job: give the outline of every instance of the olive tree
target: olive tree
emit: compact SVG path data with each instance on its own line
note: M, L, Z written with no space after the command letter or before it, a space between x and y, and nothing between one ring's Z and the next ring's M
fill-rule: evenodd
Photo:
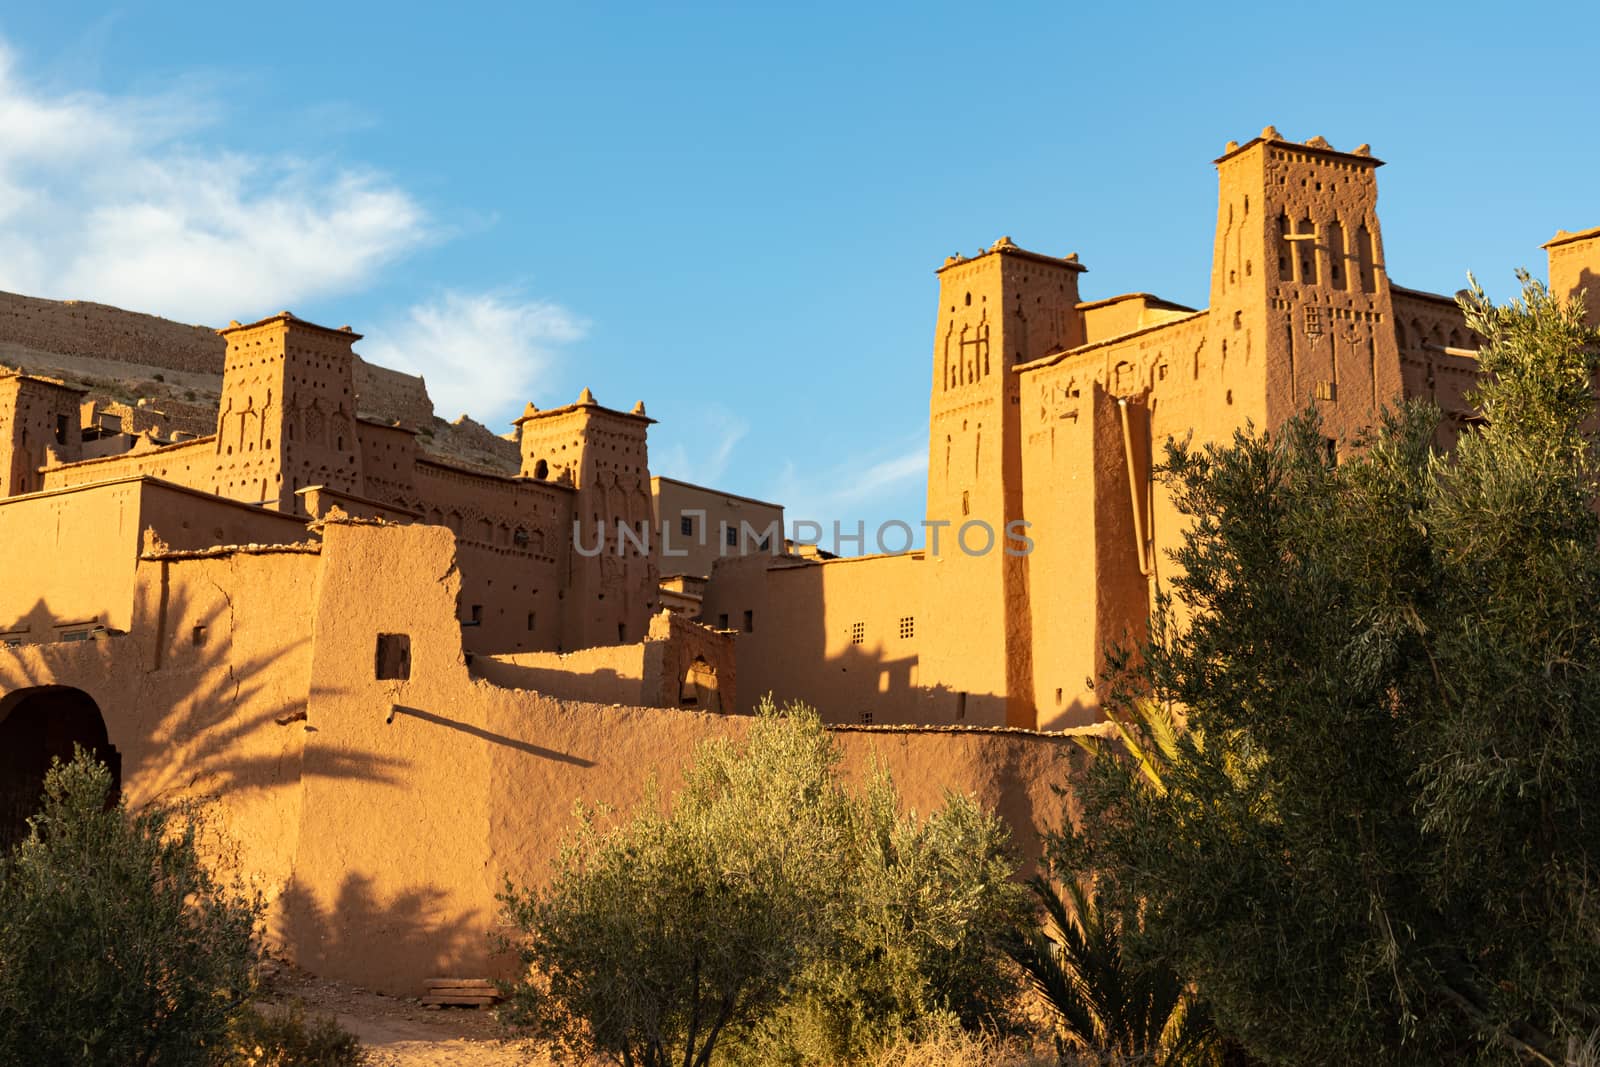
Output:
M1315 416L1300 417L1271 434L1246 431L1221 446L1169 448L1163 474L1191 528L1175 555L1174 602L1159 601L1148 643L1114 670L1107 703L1129 742L1095 760L1082 791L1083 821L1058 849L1144 918L1139 948L1195 980L1221 1025L1264 1063L1560 1062L1568 1043L1600 1026L1600 932L1592 913L1600 882L1600 566L1592 383L1600 341L1578 308L1524 275L1520 300L1497 307L1476 287L1462 299L1469 326L1483 338L1477 421L1446 456L1434 450L1438 412L1418 404L1390 412L1342 463L1329 465Z

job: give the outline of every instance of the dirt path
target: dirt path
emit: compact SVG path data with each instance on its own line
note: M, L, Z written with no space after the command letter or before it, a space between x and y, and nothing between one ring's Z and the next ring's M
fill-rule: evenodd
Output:
M414 999L387 996L340 983L320 979L286 965L270 966L266 978L268 1004L282 1006L301 1000L308 1016L334 1016L341 1026L355 1034L368 1050L372 1067L538 1067L549 1062L547 1058L522 1043L507 1040L491 1010L470 1008L426 1008Z

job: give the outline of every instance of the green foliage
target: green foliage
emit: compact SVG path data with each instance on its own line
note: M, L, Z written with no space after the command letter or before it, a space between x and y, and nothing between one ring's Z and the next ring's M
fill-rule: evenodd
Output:
M218 1067L356 1067L369 1062L359 1040L327 1015L307 1021L302 1002L295 1001L284 1010L264 1010L249 1004L235 1018L228 1037L229 1051Z
M1037 875L1029 882L1046 915L1045 926L1033 928L1011 951L1055 1021L1058 1053L1063 1064L1074 1054L1091 1054L1104 1063L1147 1063L1157 1067L1214 1062L1217 1043L1206 1007L1196 1001L1174 971L1158 963L1135 965L1123 952L1123 919L1103 908L1097 896L1074 881L1066 883L1070 906L1050 880Z
M204 1064L223 1050L228 1026L250 990L255 953L252 936L260 905L217 881L200 860L196 840L201 825L193 810L153 807L133 816L119 804L108 804L113 784L109 771L80 750L70 764L55 763L46 779L44 803L27 836L0 865L0 1064Z
M1477 288L1462 301L1490 372L1474 399L1489 421L1464 433L1448 459L1432 451L1438 414L1416 404L1388 413L1348 462L1329 467L1314 414L1291 421L1275 434L1240 433L1227 447L1170 447L1163 474L1192 529L1175 555L1174 600L1160 599L1146 647L1120 661L1107 700L1140 758L1095 759L1083 791L1082 835L1066 834L1060 850L1073 865L1099 871L1121 910L1143 907L1147 923L1136 947L1196 980L1225 1028L1266 1063L1558 1062L1569 1040L1600 1025L1600 935L1591 913L1600 843L1600 574L1590 384L1600 337L1581 325L1581 312L1524 275L1521 301L1494 308ZM1151 709L1187 725L1167 736L1152 728Z
M1026 918L1025 891L1013 880L1016 870L1005 825L966 796L946 795L944 806L925 818L899 812L898 794L888 776L879 772L852 805L850 838L834 862L849 894L829 947L798 976L788 1000L741 1051L740 1061L831 1064L868 1059L893 1042L936 1038L940 1028L952 1024L971 1032L1012 1029L1017 976L1004 957L1008 936Z
M1000 938L1018 916L1019 896L1000 823L961 797L925 820L899 815L893 786L880 774L861 797L849 793L837 779L838 751L812 711L795 705L779 711L767 701L742 745L724 739L700 745L669 813L654 793L620 823L583 808L550 884L541 891L508 887L502 897L507 918L528 936L519 948L528 977L508 988L506 1020L571 1053L600 1052L628 1065L709 1064L717 1047L734 1047L737 1061L831 1062L856 1056L936 1010L970 1022L1000 1013L1011 989L1001 967Z

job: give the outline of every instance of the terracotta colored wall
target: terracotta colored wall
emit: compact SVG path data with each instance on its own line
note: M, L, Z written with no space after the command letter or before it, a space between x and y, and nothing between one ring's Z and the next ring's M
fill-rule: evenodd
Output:
M1600 227L1571 234L1564 231L1546 245L1551 290L1558 295L1570 298L1584 292L1588 320L1591 325L1600 325Z
M54 459L77 459L82 450L82 437L78 414L82 393L47 381L24 376L0 376L0 498L39 490L45 486L38 469Z
M217 544L272 543L305 537L301 524L277 515L136 479L104 484L86 491L46 492L12 501L0 508L0 542L15 562L11 580L0 583L0 633L33 641L51 640L63 629L91 622L125 633L134 627L134 567L147 528L174 549L196 549Z
M664 528L666 539L659 548L659 564L662 574L708 576L718 559L758 553L782 552L785 533L783 507L667 478L655 477L650 480L654 537L660 538ZM729 546L725 532L731 530L737 543ZM771 536L767 550L760 548L761 538ZM690 523L690 533L683 533L683 521ZM768 535L768 529L776 529L776 534Z

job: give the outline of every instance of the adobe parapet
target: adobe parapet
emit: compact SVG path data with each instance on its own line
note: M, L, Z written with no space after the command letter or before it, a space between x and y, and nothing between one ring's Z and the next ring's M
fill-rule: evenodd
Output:
M285 310L249 324L243 324L233 320L227 327L219 328L216 332L225 338L235 333L251 331L268 327L277 324L328 334L350 343L362 339L363 335L357 333L348 325L335 328L326 327L295 316L291 311Z
M1217 166L1244 154L1259 145L1266 145L1278 150L1292 153L1318 156L1371 169L1384 165L1384 161L1372 156L1370 145L1362 144L1349 152L1337 151L1325 138L1315 136L1303 142L1294 142L1282 137L1273 125L1266 126L1260 135L1241 145L1233 140L1228 142L1222 155L1213 161Z
M1077 253L1072 253L1064 257L1055 257L1026 250L1016 245L1009 236L1003 236L992 245L974 256L968 257L957 254L948 257L935 273L941 273L951 268L993 255L998 255L1018 258L1067 269L1077 273L1087 272L1088 268L1079 262Z

